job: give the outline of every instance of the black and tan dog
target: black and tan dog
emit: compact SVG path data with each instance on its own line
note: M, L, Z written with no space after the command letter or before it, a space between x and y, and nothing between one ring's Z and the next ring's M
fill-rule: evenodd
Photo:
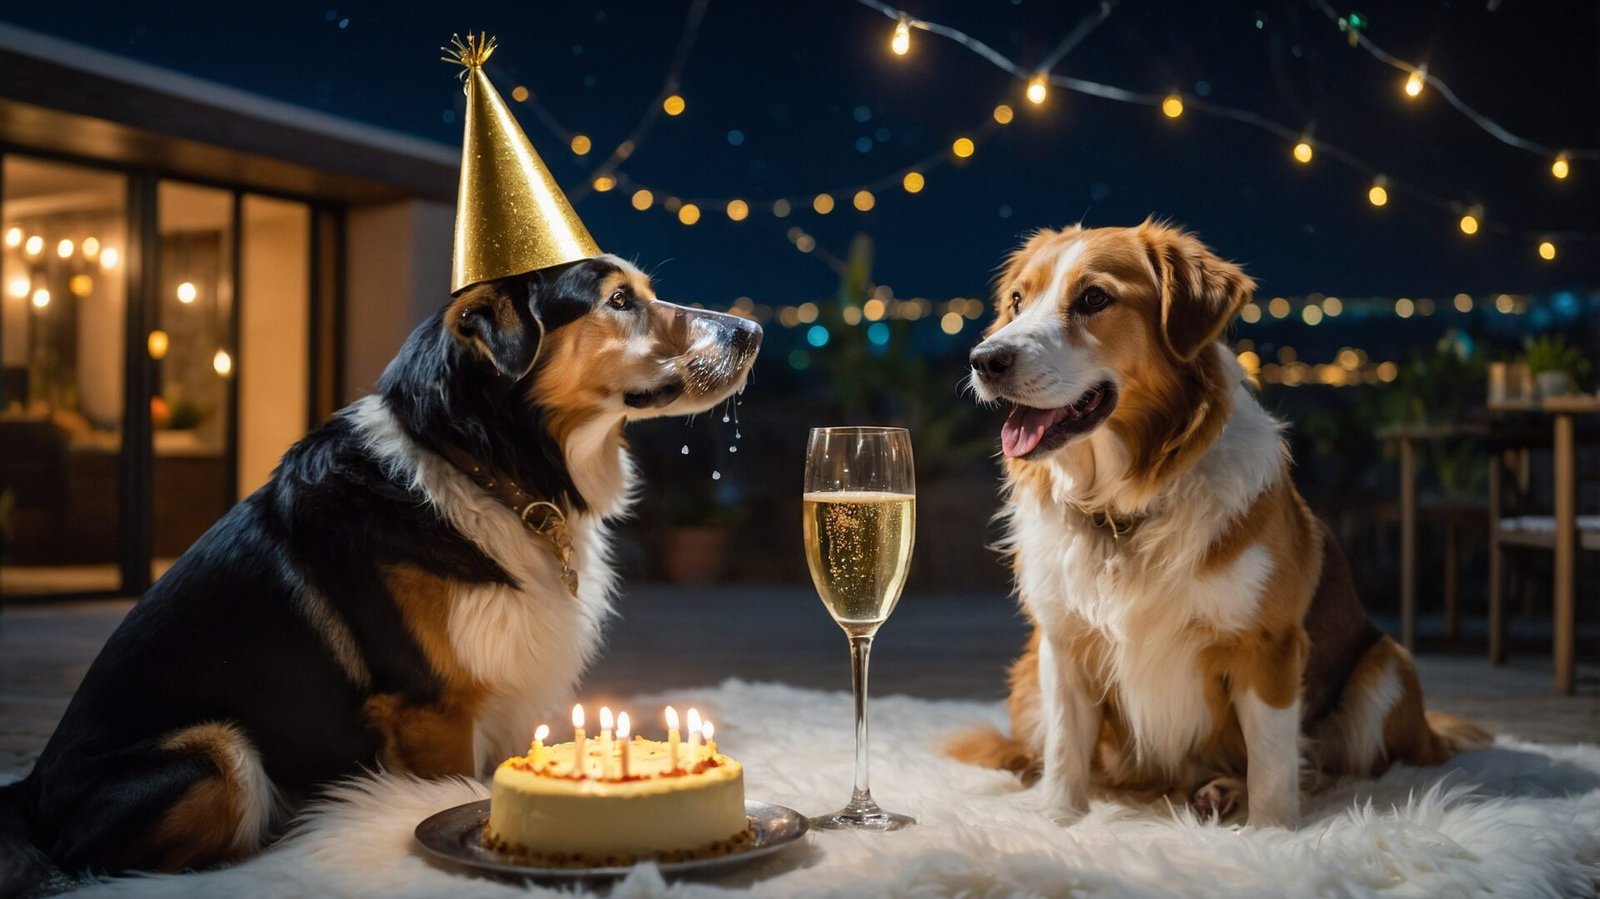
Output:
M381 379L378 392L349 406L286 453L270 483L231 510L139 601L95 661L30 776L0 791L0 886L15 887L47 858L71 871L177 870L239 858L258 849L297 802L323 783L378 765L428 776L478 773L526 745L529 721L569 697L597 644L614 592L605 522L628 509L635 481L621 431L628 420L703 411L742 387L762 335L751 321L658 301L646 276L618 258L603 255L550 272L477 284L416 329Z

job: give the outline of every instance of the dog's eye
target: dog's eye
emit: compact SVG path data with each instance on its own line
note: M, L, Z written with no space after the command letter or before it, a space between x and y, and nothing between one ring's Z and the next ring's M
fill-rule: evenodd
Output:
M1082 310L1090 313L1100 311L1112 303L1112 297L1100 288L1089 288L1080 296L1079 305Z
M1013 291L1010 298L1011 302L1010 310L1012 315L1017 315L1020 310L1020 306L1022 299L1021 291Z
M610 307L620 310L625 310L633 308L634 303L631 295L627 291L620 289L616 289L610 296L607 302Z

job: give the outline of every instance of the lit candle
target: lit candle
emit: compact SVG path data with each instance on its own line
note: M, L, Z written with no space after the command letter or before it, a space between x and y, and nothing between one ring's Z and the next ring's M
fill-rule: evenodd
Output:
M679 720L676 710L669 705L665 711L665 716L668 727L668 772L679 770L678 758L680 743Z
M690 708L687 713L687 725L689 742L686 766L692 769L700 762L699 750L702 735L701 730L702 724L700 716L696 708Z
M580 704L573 706L572 721L574 728L574 750L572 776L580 778L584 777L583 763L586 749L586 734L584 728L584 709Z
M604 705L600 711L600 744L601 754L600 777L604 779L611 777L611 771L613 751L613 731L614 723L612 711Z
M716 754L716 744L714 738L714 727L711 721L707 720L703 724L703 728L707 758L709 759Z
M620 745L620 761L621 777L624 781L629 777L630 757L630 723L628 714L624 711L620 713L617 719L617 739Z
M529 757L530 765L536 769L541 766L544 749L544 740L549 736L550 730L547 725L540 724L534 732L533 743L530 748Z

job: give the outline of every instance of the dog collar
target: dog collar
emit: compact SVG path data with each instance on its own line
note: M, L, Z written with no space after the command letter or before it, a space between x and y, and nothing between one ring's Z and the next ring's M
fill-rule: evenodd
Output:
M564 510L554 502L534 496L509 479L497 479L469 453L457 446L447 443L442 445L442 455L454 466L513 512L530 532L548 543L561 566L561 581L572 596L578 596L578 574L572 563L574 546Z

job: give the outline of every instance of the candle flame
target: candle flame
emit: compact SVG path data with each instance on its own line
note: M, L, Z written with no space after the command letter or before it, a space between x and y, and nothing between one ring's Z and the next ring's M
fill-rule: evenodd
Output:
M602 706L599 714L600 726L603 731L611 730L614 725L613 714L609 707Z
M631 732L630 720L628 713L624 711L617 716L616 723L616 727L617 739L626 741L630 736Z
M676 711L673 707L669 706L665 710L665 718L669 730L674 730L679 728L679 718Z
M702 730L704 738L708 743L713 739L715 730L714 726L711 721L707 720L703 722Z
M574 705L572 716L572 725L577 728L582 728L585 723L584 710L581 704Z
M535 730L534 737L535 740L541 742L545 740L550 735L550 728L546 725L542 724Z
M691 707L687 712L687 728L692 734L700 732L701 728L701 717L696 708Z

